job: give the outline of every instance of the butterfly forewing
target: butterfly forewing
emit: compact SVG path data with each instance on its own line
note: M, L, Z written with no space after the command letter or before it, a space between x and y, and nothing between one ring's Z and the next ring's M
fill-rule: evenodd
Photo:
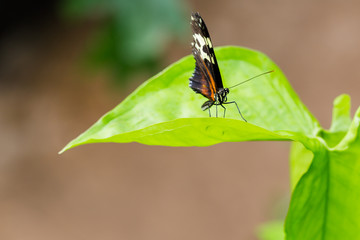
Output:
M219 69L213 48L212 44L211 39L206 26L204 22L199 13L193 13L191 19L191 24L193 33L192 52L194 56L196 63L195 70L192 77L190 79L190 86L195 92L200 93L212 101L215 101L215 94L218 90L223 88L223 86Z

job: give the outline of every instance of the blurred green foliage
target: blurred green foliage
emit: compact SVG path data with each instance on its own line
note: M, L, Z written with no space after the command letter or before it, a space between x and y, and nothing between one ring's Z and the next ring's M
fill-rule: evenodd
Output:
M103 22L97 33L96 32L89 50L86 56L86 60L94 69L104 68L108 69L115 74L115 80L123 82L129 80L132 75L145 71L150 71L151 74L159 70L155 68L161 61L165 50L171 40L178 39L182 40L188 30L188 17L185 13L186 6L184 1L178 0L64 0L61 9L63 17L74 19L96 19Z
M261 240L281 240L285 239L284 226L284 222L282 221L271 221L273 222L269 222L259 227L257 231L258 238Z

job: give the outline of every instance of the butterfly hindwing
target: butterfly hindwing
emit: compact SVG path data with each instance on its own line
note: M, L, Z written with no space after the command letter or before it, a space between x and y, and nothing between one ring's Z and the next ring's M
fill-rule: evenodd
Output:
M190 77L190 82L189 86L197 93L201 94L209 99L214 101L214 97L215 89L210 85L210 81L208 80L210 77L202 67L201 65L196 62L195 70L191 78Z
M192 52L194 56L196 63L195 70L190 80L190 86L195 92L200 93L211 101L215 101L215 94L218 90L223 88L223 86L219 69L210 37L206 26L204 22L199 13L193 13L191 19L191 24L193 33Z

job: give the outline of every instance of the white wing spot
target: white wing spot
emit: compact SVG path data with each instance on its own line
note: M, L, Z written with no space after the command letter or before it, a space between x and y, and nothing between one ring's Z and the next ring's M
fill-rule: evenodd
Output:
M209 37L206 38L207 45L211 48L212 48L212 43Z
M200 34L196 33L193 35L195 42L195 48L199 51L201 59L206 59L210 62L212 62L209 55L205 52L203 51L203 47L207 44L207 40L204 39Z
M198 43L197 42L201 45L198 47L202 47L201 48L206 44L204 39L200 34L196 33L195 32L194 37L197 41L194 42Z

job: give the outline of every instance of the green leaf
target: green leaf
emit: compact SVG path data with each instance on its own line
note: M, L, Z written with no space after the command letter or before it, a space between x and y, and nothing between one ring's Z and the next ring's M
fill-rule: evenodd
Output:
M333 115L332 124L330 130L330 132L334 133L337 132L344 132L344 133L349 130L348 129L351 123L350 112L351 107L351 103L350 96L345 94L343 94L336 98L334 101Z
M194 70L194 60L192 56L185 57L169 67L143 84L120 104L97 121L91 128L67 145L63 151L82 144L101 142L137 142L154 145L179 146L207 146L222 142L256 140L281 140L297 138L304 136L315 136L319 129L319 124L298 98L279 68L266 56L259 52L244 48L234 47L225 47L215 49L225 86L231 86L251 77L268 70L275 70L275 72L264 76L231 90L228 96L229 101L235 100L249 123L244 123L239 116L235 106L229 106L225 118L208 118L208 112L201 111L200 107L206 99L199 94L195 94L188 86L190 77ZM215 116L215 105L212 109Z
M359 203L360 195L360 136L359 138L360 107L357 112L352 123L348 129L347 133L342 133L348 126L350 100L348 96L344 95L337 98L334 102L333 127L325 134L320 134L320 137L303 141L305 147L313 153L309 155L302 145L298 145L292 150L298 153L303 151L303 154L292 153L292 173L299 179L293 192L285 227L287 239L311 239L315 240L356 239L360 239L360 207ZM299 172L303 174L300 179ZM308 160L313 156L312 161Z
M291 147L290 156L290 168L291 190L294 190L295 187L298 182L303 175L303 174L307 172L312 162L314 156L313 152L305 148L303 144L300 142L293 142Z
M337 145L339 142L345 135L351 123L350 112L350 97L347 95L343 94L338 97L334 100L333 117L332 123L330 129L328 130L323 130L319 131L318 136L324 139L329 147L333 147Z

